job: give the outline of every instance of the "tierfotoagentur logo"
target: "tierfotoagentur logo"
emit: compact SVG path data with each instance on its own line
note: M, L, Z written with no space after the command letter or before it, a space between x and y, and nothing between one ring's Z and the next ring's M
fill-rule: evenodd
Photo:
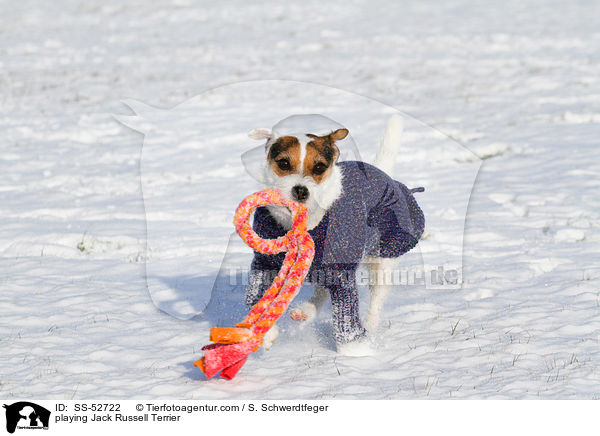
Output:
M14 433L16 429L23 430L43 429L47 430L49 427L49 423L51 412L45 408L41 406L31 402L22 401L8 405L4 404L6 419L6 429L10 434Z

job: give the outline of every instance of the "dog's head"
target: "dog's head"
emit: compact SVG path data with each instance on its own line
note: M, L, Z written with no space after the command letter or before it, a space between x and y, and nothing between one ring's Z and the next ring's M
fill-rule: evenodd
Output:
M282 193L296 201L304 203L310 200L311 195L316 195L315 190L327 181L332 175L334 166L340 154L339 149L335 142L346 137L349 131L345 129L339 129L326 135L320 136L310 133L293 135L286 135L273 138L267 149L267 160L268 168L275 180L276 187L284 187Z
M294 115L278 123L271 129L254 129L249 134L250 138L267 140L265 145L266 159L264 179L270 185L280 190L285 197L305 204L310 212L319 209L328 209L341 192L341 181L339 172L335 165L340 155L340 151L336 142L345 139L349 131L326 117L318 115Z

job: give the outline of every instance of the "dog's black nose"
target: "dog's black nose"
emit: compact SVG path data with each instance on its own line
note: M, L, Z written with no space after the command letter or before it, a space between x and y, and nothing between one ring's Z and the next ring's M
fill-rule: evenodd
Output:
M292 188L292 193L294 200L301 202L304 202L309 196L309 190L305 186L299 185L297 185Z

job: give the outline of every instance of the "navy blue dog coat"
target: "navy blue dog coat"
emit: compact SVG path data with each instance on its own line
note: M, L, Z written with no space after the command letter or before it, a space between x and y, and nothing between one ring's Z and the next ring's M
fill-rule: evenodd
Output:
M337 162L342 174L342 194L333 204L316 227L309 232L315 243L315 255L306 281L326 287L330 292L332 305L334 337L337 343L347 343L367 334L360 322L355 274L359 263L364 255L392 258L398 257L416 246L424 230L424 216L412 194L415 190L411 190L374 166L358 161ZM246 301L250 308L261 298L282 266L285 254L268 255L255 252L251 266L250 279ZM260 237L271 239L284 235L287 231L279 225L266 208L258 208L254 215L253 228Z

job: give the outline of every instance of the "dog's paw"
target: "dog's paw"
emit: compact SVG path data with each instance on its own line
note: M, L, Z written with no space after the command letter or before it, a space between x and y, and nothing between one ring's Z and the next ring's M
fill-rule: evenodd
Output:
M290 310L290 318L295 321L303 321L307 320L308 317L306 313L300 309L299 308L295 308L295 309Z
M369 337L364 337L348 343L341 344L337 344L337 349L338 353L345 356L354 357L359 357L372 356L376 354L376 351L372 342Z
M317 314L317 309L315 305L309 302L306 302L296 308L290 310L290 316L292 320L297 321L304 321L309 322L315 319Z
M262 346L265 350L269 350L272 346L276 340L279 334L279 330L277 326L278 325L273 325L269 331L267 332L263 338L263 342Z
M368 313L364 320L363 324L367 331L371 333L375 332L379 326L380 320L379 314Z

